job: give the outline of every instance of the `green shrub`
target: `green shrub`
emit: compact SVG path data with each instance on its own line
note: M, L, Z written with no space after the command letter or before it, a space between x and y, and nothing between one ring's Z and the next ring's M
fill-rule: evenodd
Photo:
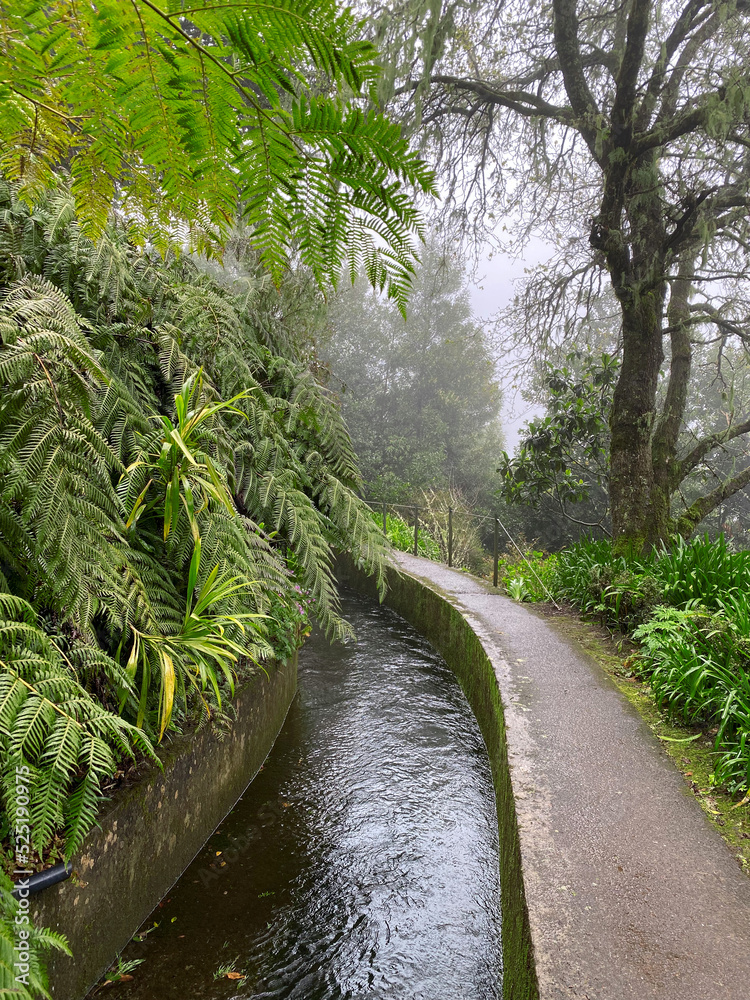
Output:
M312 596L299 585L295 583L292 596L288 592L277 594L271 603L267 625L267 636L277 659L287 660L299 649L312 630Z
M691 723L717 727L715 746L718 755L715 770L716 779L733 789L750 787L750 636L748 632L748 606L745 598L739 610L731 597L721 608L712 611L700 605L682 609L664 606L655 608L652 619L638 627L632 635L642 644L638 670L648 681L658 702Z
M647 617L649 609L659 604L683 608L694 600L709 608L718 608L723 598L750 593L750 552L731 553L723 536L712 542L707 535L688 542L678 538L670 546L643 557L614 556L609 540L582 539L559 554L556 593L586 611L597 611L614 624L624 628L635 626Z
M655 607L664 602L663 591L659 580L650 572L640 572L635 568L607 565L592 567L589 586L591 595L599 599L592 609L621 628L627 630L631 629L648 618Z
M731 790L750 787L750 552L731 553L723 536L713 542L706 536L689 541L675 540L670 549L663 549L643 558L614 557L609 541L582 540L558 555L554 585L556 595L569 600L586 612L600 614L605 621L631 634L642 648L637 661L640 676L648 682L658 703L691 724L717 728L715 778Z
M604 567L611 567L615 571L628 569L625 559L613 559L611 545L606 539L597 541L586 538L570 546L558 554L555 575L553 579L555 596L569 601L585 612L591 612L602 601L595 582Z
M550 593L554 593L556 575L557 555L551 555L542 550L533 549L530 545L521 540L520 545L521 552L509 544L508 551L499 559L498 576L499 580L506 591L513 599L522 601L541 602L549 600Z
M663 586L665 603L678 607L697 600L707 607L717 608L722 600L732 595L750 594L750 552L730 552L723 534L713 541L705 535L688 542L678 538L669 550L664 550L655 558L654 569Z
M386 536L395 549L405 552L413 552L414 544L414 528L398 515L386 513ZM424 528L420 526L418 537L418 554L434 561L441 561L440 547L430 533ZM374 512L371 517L382 531L382 513Z

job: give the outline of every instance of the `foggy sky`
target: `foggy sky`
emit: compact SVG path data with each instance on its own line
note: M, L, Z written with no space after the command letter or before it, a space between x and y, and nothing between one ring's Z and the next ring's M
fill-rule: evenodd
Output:
M490 320L511 303L514 293L514 283L524 278L524 268L529 268L551 257L551 248L541 240L531 240L522 257L515 257L492 250L485 251L478 265L475 276L469 282L470 300L475 316L479 322ZM501 416L507 451L512 452L519 439L519 435L525 421L542 412L540 408L532 406L522 398L518 389L514 388L515 380L510 376L504 376L501 368L500 376L503 393Z

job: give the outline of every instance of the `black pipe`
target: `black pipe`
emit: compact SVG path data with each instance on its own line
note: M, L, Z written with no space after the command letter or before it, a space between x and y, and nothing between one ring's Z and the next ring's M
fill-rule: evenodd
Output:
M34 873L19 880L12 891L12 895L17 899L21 898L22 891L25 898L70 877L72 873L72 862L58 864L41 872Z

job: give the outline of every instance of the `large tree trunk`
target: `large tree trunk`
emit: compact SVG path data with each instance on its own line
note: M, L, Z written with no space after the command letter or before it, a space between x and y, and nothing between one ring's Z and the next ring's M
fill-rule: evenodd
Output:
M657 163L652 154L631 162L621 178L616 170L610 170L606 181L602 217L605 221L603 248L614 290L622 311L623 360L611 410L610 497L614 541L617 550L631 549L639 553L669 535L669 497L656 487L652 451L652 441L656 418L656 397L660 368L664 359L662 335L667 286L664 268L665 233L659 197L660 189Z
M606 170L600 229L592 233L604 252L613 287L622 311L623 360L611 410L610 499L615 549L641 552L670 535L670 494L661 489L655 477L652 446L656 420L656 396L660 369L664 359L662 336L667 290L665 267L666 234L660 197L661 189L657 158L652 152L628 161L627 151Z
M619 550L630 548L639 552L669 535L669 497L664 503L661 491L655 488L651 441L656 414L656 395L659 372L663 359L661 324L665 290L663 284L623 308L623 360L619 379L615 390L611 414L610 497L614 541Z
M662 412L653 437L652 448L652 459L654 471L654 483L652 493L652 509L657 507L664 512L668 530L662 529L659 539L666 540L667 534L674 534L675 528L671 515L671 497L681 480L680 464L677 458L677 446L685 415L692 362L692 346L689 328L689 300L692 289L694 259L691 254L682 263L677 277L671 282L667 318L670 335L671 352L668 383Z

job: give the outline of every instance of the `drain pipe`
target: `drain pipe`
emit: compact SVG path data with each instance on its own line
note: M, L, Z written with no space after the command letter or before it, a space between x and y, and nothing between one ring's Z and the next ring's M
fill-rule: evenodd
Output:
M72 862L58 864L41 872L34 873L16 883L11 894L17 899L25 898L69 878L72 873Z

